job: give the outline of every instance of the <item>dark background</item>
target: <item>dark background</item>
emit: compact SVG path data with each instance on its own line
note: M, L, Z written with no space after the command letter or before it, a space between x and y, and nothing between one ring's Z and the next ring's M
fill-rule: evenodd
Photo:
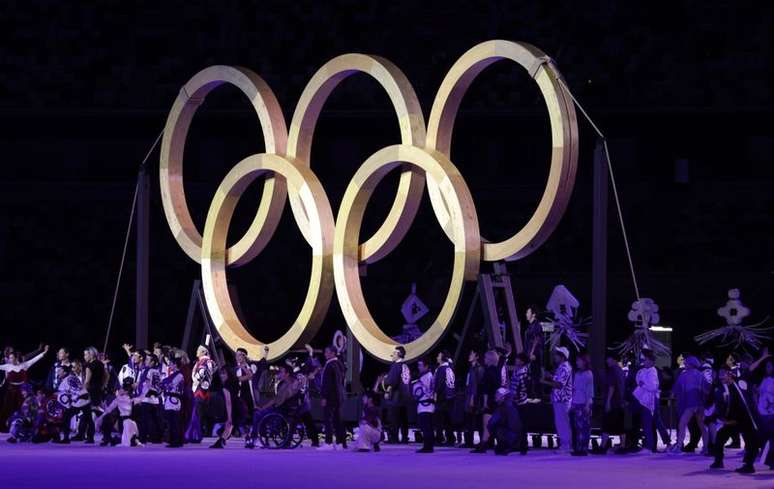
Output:
M301 91L316 69L335 56L350 52L379 54L395 62L412 82L427 117L438 86L455 60L476 43L495 38L530 42L554 57L572 89L608 136L642 295L653 298L661 307L661 323L674 327L675 350L691 348L693 335L723 324L715 312L731 287L738 287L756 322L771 313L774 294L774 193L771 11L754 2L677 1L668 3L599 1L575 2L255 2L228 0L213 2L63 2L29 0L0 3L0 145L3 162L0 189L0 343L31 350L40 341L79 349L104 339L138 164L157 135L181 86L197 71L212 64L244 65L263 76L277 94L288 124ZM545 185L550 147L547 115L537 88L521 68L503 61L486 70L472 85L457 120L452 157L472 189L484 237L507 238L530 218ZM376 82L361 74L343 82L326 105L316 132L311 164L323 183L335 209L354 170L376 149L399 142L397 124L386 96ZM545 303L554 285L564 283L581 301L582 314L590 314L591 270L591 165L595 136L579 113L581 132L579 171L569 210L549 241L531 256L510 265L520 311L529 302ZM264 149L257 119L237 90L224 86L211 95L195 117L186 148L186 190L194 218L201 228L213 192L227 171L241 158ZM375 317L389 334L401 330L400 305L414 281L433 318L447 290L452 252L426 200L407 238L390 257L369 267L363 289ZM251 328L263 341L278 338L301 305L310 266L309 253L287 207L279 230L264 253L248 265L230 273ZM158 192L158 151L151 157L151 340L179 344L192 285L200 270L178 247L167 227ZM632 331L626 316L634 296L611 195L609 251L609 343ZM134 251L131 247L110 345L134 340ZM368 209L363 234L372 233L392 199L396 178L385 180ZM256 191L241 201L231 234L241 234L257 204ZM335 298L317 345L345 327ZM465 298L455 327L459 329L470 300Z

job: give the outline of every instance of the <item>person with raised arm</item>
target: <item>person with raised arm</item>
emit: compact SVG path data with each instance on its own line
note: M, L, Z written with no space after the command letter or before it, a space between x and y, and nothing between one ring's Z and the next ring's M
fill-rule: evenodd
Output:
M5 373L5 391L2 404L0 407L0 432L8 432L9 428L8 423L9 418L20 408L23 401L21 386L28 381L28 369L30 368L43 358L48 351L49 348L47 344L40 353L27 360L23 360L19 351L11 351L7 356L7 363L0 364L0 371Z

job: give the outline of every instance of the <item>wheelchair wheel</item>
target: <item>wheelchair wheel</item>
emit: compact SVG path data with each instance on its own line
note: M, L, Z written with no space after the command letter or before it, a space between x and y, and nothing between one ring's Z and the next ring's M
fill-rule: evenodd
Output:
M288 448L294 449L301 445L305 437L305 428L303 423L298 423L295 428L291 435Z
M276 413L272 413L265 416L261 421L259 428L259 439L262 446L269 449L279 449L287 447L290 441L290 428L288 423L282 415Z

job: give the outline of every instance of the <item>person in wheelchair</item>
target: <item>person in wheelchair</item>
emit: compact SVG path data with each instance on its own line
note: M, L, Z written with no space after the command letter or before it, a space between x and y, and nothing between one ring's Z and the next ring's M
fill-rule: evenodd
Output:
M276 396L260 405L253 415L253 424L251 432L246 438L245 447L251 449L255 447L255 440L258 438L261 421L269 414L276 413L290 417L297 415L303 403L303 396L301 395L298 381L288 365L282 364L278 366L277 376L278 382Z

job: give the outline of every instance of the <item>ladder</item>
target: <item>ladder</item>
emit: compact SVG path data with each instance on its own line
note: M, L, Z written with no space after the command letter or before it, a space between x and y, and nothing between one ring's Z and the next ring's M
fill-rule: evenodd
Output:
M517 316L514 295L509 273L504 262L495 262L493 268L493 273L479 273L475 294L468 310L462 332L454 335L457 345L454 355L455 364L461 355L465 340L469 333L473 315L480 305L483 314L484 324L489 346L493 348L503 348L507 334L507 329L510 329L515 353L519 353L523 351L521 332L521 326ZM499 304L503 305L503 319L506 323L506 333L501 332L498 308Z

